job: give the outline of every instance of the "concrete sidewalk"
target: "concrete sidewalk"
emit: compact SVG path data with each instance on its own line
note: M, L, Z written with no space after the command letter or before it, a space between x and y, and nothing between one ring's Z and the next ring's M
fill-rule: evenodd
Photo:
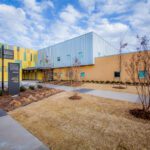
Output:
M50 84L41 84L46 87L51 88L59 89L67 91L75 91L81 93L92 95L100 97L112 99L117 100L127 101L135 103L139 103L140 102L139 98L137 94L133 94L121 92L117 92L105 90L98 90L83 88L78 87L76 88L71 87L67 86L54 85Z
M3 111L0 108L0 150L49 150L49 148L48 148L40 141L25 129L17 122Z

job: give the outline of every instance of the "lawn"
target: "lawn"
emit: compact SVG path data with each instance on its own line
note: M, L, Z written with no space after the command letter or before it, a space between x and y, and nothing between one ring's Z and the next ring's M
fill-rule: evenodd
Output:
M46 144L53 150L110 150L115 149L122 150L133 149L138 150L145 149L150 149L150 121L147 121L140 119L135 118L129 114L128 110L139 107L139 105L137 104L127 102L117 101L81 94L82 98L81 100L69 100L68 97L73 93L63 92L58 94L44 99L44 100L33 103L24 107L19 108L13 111L9 112L9 114L23 125L27 129L42 141Z

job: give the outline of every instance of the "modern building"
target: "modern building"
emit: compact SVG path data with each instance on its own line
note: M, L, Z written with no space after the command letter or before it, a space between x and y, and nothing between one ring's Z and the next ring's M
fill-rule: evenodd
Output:
M36 50L23 48L15 46L12 46L4 44L4 50L5 48L4 53L4 81L8 81L8 63L19 63L20 65L20 79L21 81L24 77L24 76L23 72L22 72L24 68L35 67L38 61L37 56L38 58L38 54ZM2 49L0 49L0 82L2 79L2 62L1 64L2 60L2 54L1 56ZM32 80L34 77L29 74L29 76ZM2 43L0 43L0 48L2 48Z
M13 58L9 59L5 59L5 82L8 78L7 70L8 62L16 62L20 63L21 69L21 79L32 80L47 80L58 79L58 74L60 74L62 80L68 80L68 72L69 68L73 67L76 59L78 59L79 65L79 76L81 80L109 81L115 80L115 76L120 70L120 57L118 54L119 50L112 45L108 42L98 35L92 32L85 34L57 44L38 50L38 51L30 49L21 48L14 46L15 47L4 46L8 49L13 50ZM122 81L128 80L124 65L124 64L129 58L133 54L130 53L126 54L122 54L122 70L121 77ZM1 68L0 70L0 79L1 77Z

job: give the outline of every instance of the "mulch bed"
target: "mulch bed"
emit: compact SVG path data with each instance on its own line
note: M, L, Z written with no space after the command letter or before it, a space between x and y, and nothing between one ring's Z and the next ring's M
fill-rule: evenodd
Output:
M74 96L69 97L69 99L74 100L79 100L83 97L76 95L72 95Z
M136 117L139 118L147 120L150 120L150 111L147 112L142 110L143 109L133 109L129 111L130 113L131 114Z
M62 90L55 89L43 88L42 89L38 89L32 90L29 89L24 92L21 92L19 96L15 97L9 96L11 95L6 94L2 96L0 96L0 108L8 112L9 111L16 109L16 108L30 104L30 103L39 101L45 98L56 94L62 92Z

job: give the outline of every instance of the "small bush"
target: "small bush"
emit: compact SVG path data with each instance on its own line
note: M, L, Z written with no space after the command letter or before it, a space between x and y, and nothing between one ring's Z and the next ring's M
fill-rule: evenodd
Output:
M26 91L26 87L22 86L20 86L20 92L22 92Z
M111 81L112 85L113 84L117 83L115 81Z
M38 89L42 89L44 87L41 85L37 85L37 87Z
M139 84L138 82L134 82L133 85L135 85L135 86Z
M128 81L126 83L127 85L131 85L132 83Z
M0 96L2 96L2 90L0 90Z
M111 82L109 81L104 82L107 84L108 84Z
M35 90L35 86L31 85L30 84L29 89L34 90Z
M120 84L120 82L118 81L114 82L117 84Z
M99 83L103 84L105 82L103 81L99 81Z

